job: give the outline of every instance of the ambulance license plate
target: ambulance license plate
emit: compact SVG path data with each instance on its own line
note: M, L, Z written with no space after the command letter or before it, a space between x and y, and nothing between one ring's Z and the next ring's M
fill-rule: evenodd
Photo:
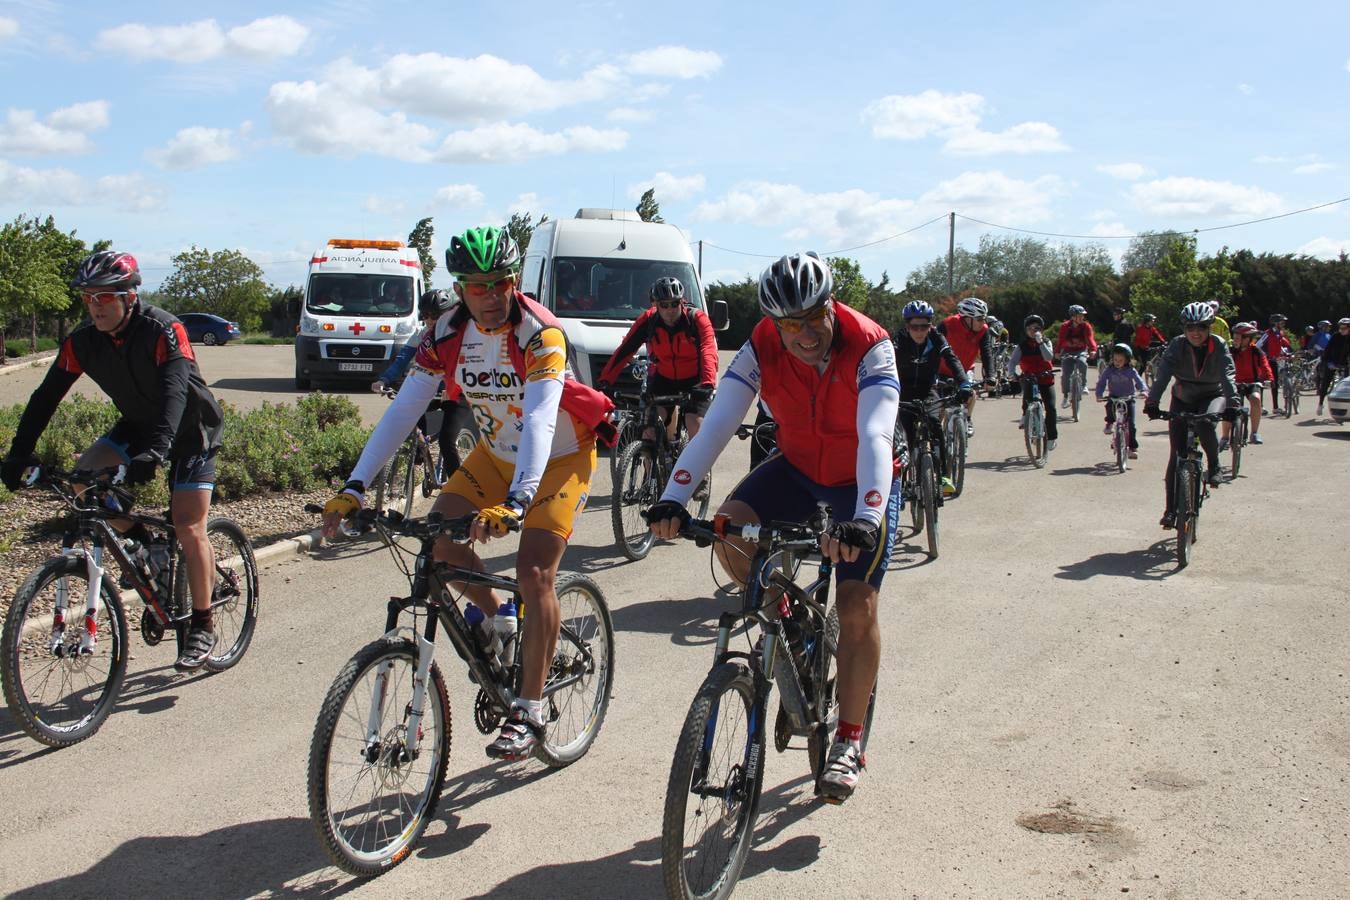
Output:
M373 372L373 363L369 362L339 362L338 369L341 372Z

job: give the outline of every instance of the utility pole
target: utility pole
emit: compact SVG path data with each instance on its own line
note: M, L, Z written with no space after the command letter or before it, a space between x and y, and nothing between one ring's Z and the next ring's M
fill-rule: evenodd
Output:
M947 286L947 292L949 296L953 294L954 290L954 245L955 223L955 213L954 211L949 214L949 240L948 263Z
M699 239L698 244L698 275L700 282L702 282L703 274L703 239Z

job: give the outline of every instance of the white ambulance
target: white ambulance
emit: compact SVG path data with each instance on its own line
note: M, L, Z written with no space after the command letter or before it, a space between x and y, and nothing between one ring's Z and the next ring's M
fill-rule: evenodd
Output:
M420 328L416 301L423 291L422 272L417 250L395 240L331 239L311 257L295 344L295 389L308 391L315 380L358 380L371 383Z

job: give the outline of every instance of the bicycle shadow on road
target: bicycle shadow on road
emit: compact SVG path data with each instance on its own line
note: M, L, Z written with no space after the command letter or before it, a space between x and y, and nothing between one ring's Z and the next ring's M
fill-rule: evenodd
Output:
M586 861L541 866L508 879L479 897L486 898L548 897L626 900L633 897L656 897L664 894L661 870L661 839L653 837L636 843L627 850ZM806 868L818 859L821 842L816 835L800 835L768 850L764 847L785 829L821 807L809 790L800 790L811 782L807 775L763 792L751 849L740 877L742 882L768 871L796 871Z
M72 897L97 895L107 897L190 896L197 900L219 900L262 894L273 896L339 896L364 883L350 878L329 864L317 841L309 818L292 817L232 825L199 835L167 835L135 838L121 844L87 871L16 891L8 896L25 900L67 900Z
M1060 566L1060 571L1054 574L1054 578L1083 581L1096 576L1124 577L1147 581L1161 581L1181 571L1174 566L1174 538L1163 538L1145 549L1122 552L1099 553L1079 562Z
M1001 461L967 461L966 468L971 469L986 470L999 472L1012 471L1030 471L1036 468L1029 457L1017 455L1005 458Z
M1332 440L1336 440L1345 441L1350 440L1350 431L1324 431L1322 432L1317 432L1312 435L1314 437Z
M722 612L739 610L740 598L720 593L716 596L687 599L655 600L629 604L617 609L610 609L614 630L669 635L673 645L687 647L709 646L717 640L717 622Z
M1097 476L1106 476L1117 474L1116 464L1112 462L1100 462L1090 466L1086 466L1062 469L1051 470L1050 474L1056 476L1089 474Z

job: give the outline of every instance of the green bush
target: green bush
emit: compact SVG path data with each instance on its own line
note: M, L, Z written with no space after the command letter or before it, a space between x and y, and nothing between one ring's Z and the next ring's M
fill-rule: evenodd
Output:
M18 358L23 356L30 355L30 342L25 338L11 338L6 340L5 355L10 358ZM59 345L54 337L38 337L36 354L56 350Z
M261 407L243 412L223 402L225 414L223 445L217 458L217 499L230 500L273 491L311 490L344 477L355 464L370 433L361 423L359 408L347 397L314 393L301 398L295 405L264 403ZM62 403L38 444L36 455L44 465L68 470L82 452L119 419L117 411L110 402L72 395ZM161 508L169 502L166 480L158 479L136 488L137 503ZM8 449L24 407L20 404L0 409L0 450ZM9 493L0 485L0 503L9 498Z

